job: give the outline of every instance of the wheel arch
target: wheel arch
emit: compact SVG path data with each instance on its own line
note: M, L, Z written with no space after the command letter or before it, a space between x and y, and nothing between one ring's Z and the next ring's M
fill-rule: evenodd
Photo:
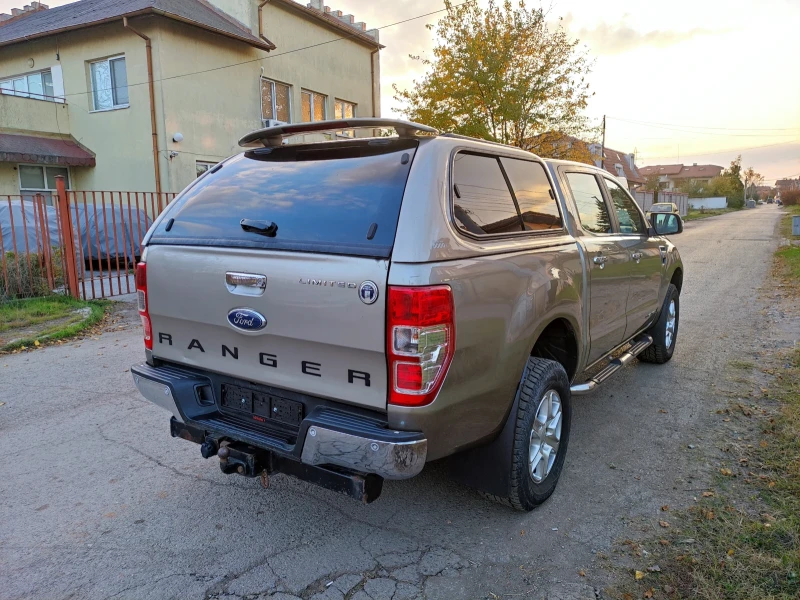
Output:
M579 339L576 328L567 317L554 317L540 330L529 356L553 360L561 364L564 368L571 382L577 374L579 359Z
M677 289L679 294L681 293L683 281L683 271L681 267L676 267L672 274L670 279L670 283L674 285Z

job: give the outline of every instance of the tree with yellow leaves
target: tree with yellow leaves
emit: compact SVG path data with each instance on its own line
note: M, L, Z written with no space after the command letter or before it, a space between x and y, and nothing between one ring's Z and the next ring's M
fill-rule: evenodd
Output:
M455 5L452 0L445 0L446 13L437 24L427 26L435 33L437 41L431 58L411 57L426 66L428 72L408 90L402 90L395 85L395 99L402 104L400 111L408 118L448 131L512 145L548 156L592 161L585 143L573 137L590 133L588 119L584 114L590 94L586 78L591 68L587 53L579 49L577 40L572 40L560 25L551 30L546 21L546 13L541 9L529 9L523 0L515 8L510 0L491 0L485 10L474 0Z

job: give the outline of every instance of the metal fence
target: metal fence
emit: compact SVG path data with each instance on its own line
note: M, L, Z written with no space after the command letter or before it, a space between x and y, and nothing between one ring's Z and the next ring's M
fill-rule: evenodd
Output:
M141 254L141 242L153 221L175 197L174 193L107 191L66 191L63 179L56 177L57 191L54 204L49 207L44 196L0 196L0 255L0 298L34 297L52 293L65 293L77 298L92 299L111 297L135 292L134 268Z
M67 266L63 250L63 243L57 207L49 206L44 195L22 196L7 195L0 197L0 299L35 297L64 289L64 275Z

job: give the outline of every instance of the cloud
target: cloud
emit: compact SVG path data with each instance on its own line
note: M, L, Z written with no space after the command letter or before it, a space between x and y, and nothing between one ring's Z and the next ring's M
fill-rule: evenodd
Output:
M676 45L702 36L711 36L726 32L725 30L696 27L686 31L666 30L652 30L643 32L623 22L617 23L611 23L602 22L591 28L584 27L579 29L573 26L573 17L570 12L563 19L562 24L568 31L582 42L588 44L595 54L613 55L625 53L640 47L648 46L656 48L664 48Z

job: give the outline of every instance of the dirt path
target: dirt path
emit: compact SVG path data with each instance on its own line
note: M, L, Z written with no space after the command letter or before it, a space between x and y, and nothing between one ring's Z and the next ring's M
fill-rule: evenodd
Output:
M430 465L418 479L387 483L380 501L364 507L336 494L278 475L266 491L256 481L224 476L213 461L202 460L196 446L169 437L167 415L141 398L132 386L127 368L144 357L133 307L124 326L83 342L0 359L0 442L4 458L0 512L0 588L6 598L121 597L239 598L254 597L350 599L598 598L615 573L605 564L625 560L612 554L619 540L649 533L662 517L661 506L687 507L713 467L703 451L728 390L721 378L732 361L752 353L761 328L777 325L763 318L756 297L765 279L777 241L773 234L779 211L764 207L689 224L676 240L686 264L678 348L672 362L662 367L633 363L593 395L577 399L566 471L552 500L531 514L521 514L493 504L448 479L441 465Z

